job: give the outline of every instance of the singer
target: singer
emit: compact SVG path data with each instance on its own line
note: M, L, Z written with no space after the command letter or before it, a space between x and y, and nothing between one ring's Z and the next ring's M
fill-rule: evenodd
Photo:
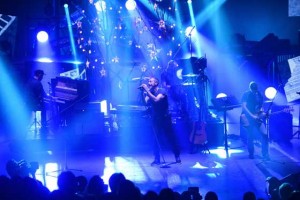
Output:
M165 135L170 143L172 148L172 150L175 156L175 163L181 163L180 155L180 151L176 136L173 130L172 124L171 117L168 110L168 97L164 89L158 87L159 83L158 79L152 76L149 80L148 85L144 84L141 85L141 88L143 88L145 96L144 97L146 104L150 106L151 115L152 119L152 123L154 134L154 141L153 146L154 156L154 160L150 165L161 165L161 147L160 145L162 140L162 136ZM163 162L165 162L163 157L162 155Z

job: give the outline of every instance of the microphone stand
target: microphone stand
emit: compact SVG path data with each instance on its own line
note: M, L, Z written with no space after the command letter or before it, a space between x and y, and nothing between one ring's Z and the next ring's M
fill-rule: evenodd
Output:
M269 104L267 109L265 113L266 113L266 129L267 133L268 141L271 142L270 137L270 131L269 116L270 118L269 114L271 113L269 113L273 105L275 99L278 93L278 89L280 88L280 85L279 85L276 90L276 93L274 97L271 101L270 104Z
M126 83L127 81L126 85L127 83L127 103L129 103L129 95L130 97L129 90L129 80L132 73L136 65L136 63L134 62L130 71L128 75L127 76Z
M190 52L190 58L192 58L192 47L191 34L193 30L195 27L194 25L193 27L188 35L189 36L190 46L190 50L189 48Z
M145 72L142 72L140 78L139 85L138 89L140 89L140 93L137 100L138 103L141 104L143 103L143 93L144 91L139 87L142 85L144 78L144 76Z
M172 58L173 61L176 57L179 51L187 40L189 37L190 45L190 52L192 57L192 51L191 38L191 34L195 27L194 25L193 27L190 31L188 35L189 36L186 36L184 40L180 45L175 52L173 57Z
M269 114L271 113L269 113L273 105L275 99L278 93L278 89L279 89L281 85L279 85L276 90L276 93L274 97L271 101L265 113L266 113L266 124L267 138L268 142L271 142L270 137L270 132L269 127L270 129L269 118L270 120L269 116L270 118ZM284 162L269 160L269 162L274 162L282 164L285 164L285 162ZM260 162L255 165L259 165L267 161L264 160Z

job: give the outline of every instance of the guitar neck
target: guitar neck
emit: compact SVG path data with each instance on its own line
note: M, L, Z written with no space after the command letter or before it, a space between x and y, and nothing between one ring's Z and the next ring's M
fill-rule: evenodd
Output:
M282 113L286 112L287 113L294 110L292 109L294 108L285 108L285 109L270 113L267 115L273 115Z

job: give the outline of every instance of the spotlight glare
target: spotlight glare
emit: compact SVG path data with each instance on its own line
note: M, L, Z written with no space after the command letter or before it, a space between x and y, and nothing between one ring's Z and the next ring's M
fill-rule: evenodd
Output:
M53 63L53 60L50 58L46 57L43 57L39 58L35 61L42 63Z
M106 2L103 0L99 0L101 1L98 1L94 4L96 9L98 12L102 12L106 11L107 6L106 8Z
M216 97L217 98L222 98L227 97L227 94L223 93L219 93Z
M131 11L135 9L136 8L136 4L135 0L127 0L125 4L125 6L127 9L127 10Z
M43 31L39 31L41 32L38 32L37 37L38 41L44 43L42 42L46 42L48 40L48 36L47 32Z
M186 28L185 32L185 36L189 37L193 37L196 33L195 29L194 31L195 27L194 25L194 27L190 26Z
M68 4L64 4L64 8L68 8Z
M269 99L271 100L274 99L277 93L277 90L273 87L268 87L265 91L265 96Z

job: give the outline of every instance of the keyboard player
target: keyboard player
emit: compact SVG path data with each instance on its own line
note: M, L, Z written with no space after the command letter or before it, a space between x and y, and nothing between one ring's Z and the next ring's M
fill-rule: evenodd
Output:
M46 107L44 102L44 98L48 97L44 90L43 86L41 82L45 74L43 70L34 70L33 76L28 81L26 87L27 99L26 97L27 102L27 104L26 102L28 108L32 113L34 119L34 123L38 123L36 121L36 113L37 111L41 111L41 127L44 128L46 127Z

